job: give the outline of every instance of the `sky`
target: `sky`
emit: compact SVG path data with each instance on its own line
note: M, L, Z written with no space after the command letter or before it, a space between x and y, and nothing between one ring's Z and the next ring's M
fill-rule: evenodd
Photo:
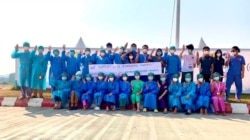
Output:
M7 74L15 71L15 62L10 56L16 44L22 45L24 41L30 42L31 46L38 45L60 47L64 44L68 47L74 47L81 36L87 47L97 47L104 46L108 42L112 42L114 46L120 46L126 43L136 43L139 47L146 43L152 48L164 48L165 46L174 45L175 41L175 34L173 29L172 40L170 40L173 11L174 4L174 0L20 0L0 0L0 53L0 75ZM249 10L250 0L181 0L180 35L180 44L186 44L193 43L197 48L201 36L209 47L214 48L229 48L234 45L238 45L241 48L249 48L250 40L250 8Z

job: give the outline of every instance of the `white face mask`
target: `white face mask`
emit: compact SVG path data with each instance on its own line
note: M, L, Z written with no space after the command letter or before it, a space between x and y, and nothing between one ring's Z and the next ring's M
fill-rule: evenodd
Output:
M107 48L107 51L111 51L113 49L111 48Z
M133 59L133 56L129 56L129 59Z
M89 55L90 53L91 52L87 51L86 50L85 55Z
M109 81L113 82L115 80L113 79L115 78L111 77L110 76Z
M204 51L205 56L206 55L209 55L209 51Z
M173 54L175 53L175 50L170 50L170 53Z
M147 49L143 49L143 53L147 53L148 50Z
M203 78L199 78L198 80L199 82L203 82Z
M105 53L103 52L101 52L100 55L100 56L104 57L102 56L105 56Z
M127 78L129 77L122 77L123 81L127 81Z
M236 52L231 52L231 56L235 56L236 54Z
M215 77L213 78L215 81L219 81L220 77Z
M141 79L140 78L140 76L136 75L135 78L137 80Z
M104 78L102 76L98 76L98 79L101 80Z
M173 78L173 81L176 82L179 80L177 78Z
M24 47L24 50L27 51L29 50L29 47Z
M221 53L217 53L216 56L219 57L221 56Z

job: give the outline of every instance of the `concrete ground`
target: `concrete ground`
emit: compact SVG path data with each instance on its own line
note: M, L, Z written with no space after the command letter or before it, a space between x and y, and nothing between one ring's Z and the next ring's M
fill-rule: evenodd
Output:
M26 108L12 107L0 107L0 139L16 139L27 140L34 139L46 139L59 140L66 139L87 140L91 139L112 140L162 140L177 140L181 139L186 140L192 139L193 140L225 140L250 140L250 115L246 114L233 114L225 116L217 116L213 115L203 116L196 114L189 116L182 114L173 115L172 113L166 114L149 112L145 113L136 113L132 111L120 111L110 112L89 110L85 111L80 110L74 111L70 111L65 109L61 110L54 110L50 108L40 108L30 107Z

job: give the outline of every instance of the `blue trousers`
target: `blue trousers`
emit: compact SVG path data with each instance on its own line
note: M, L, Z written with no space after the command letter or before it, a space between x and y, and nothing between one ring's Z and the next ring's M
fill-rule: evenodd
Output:
M236 87L236 91L237 99L240 99L242 94L242 80L241 75L227 75L226 86L227 90L226 88L226 100L228 101L229 96L230 94L230 90L233 83L234 82Z

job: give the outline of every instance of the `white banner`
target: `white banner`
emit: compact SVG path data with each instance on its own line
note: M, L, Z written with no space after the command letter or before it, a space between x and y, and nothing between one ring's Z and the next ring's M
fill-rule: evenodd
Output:
M89 71L93 76L97 76L99 72L103 72L104 74L108 74L111 72L117 74L127 73L129 77L134 75L134 71L139 71L141 75L148 75L149 72L153 72L156 75L158 75L162 73L161 67L161 63L159 62L149 62L151 63L146 63L128 64L97 64L89 65Z

